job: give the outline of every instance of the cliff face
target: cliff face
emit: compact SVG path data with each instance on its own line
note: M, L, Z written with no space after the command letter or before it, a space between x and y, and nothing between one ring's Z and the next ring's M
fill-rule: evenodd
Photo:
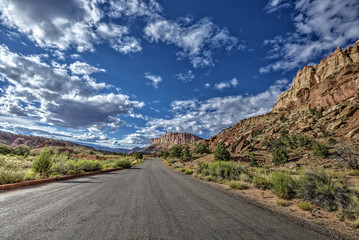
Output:
M291 110L311 106L311 107L320 106L324 107L333 106L354 96L359 90L359 40L354 45L343 50L339 47L331 54L326 58L320 61L320 64L312 66L306 66L301 70L299 70L296 76L293 80L293 83L288 91L282 93L278 98L277 103L273 106L273 111L284 110L284 109Z
M343 51L339 48L334 52L324 59L317 65L306 67L299 71L294 79L290 89L279 96L277 102L274 106L272 111L266 114L248 119L244 119L235 125L222 131L218 134L203 142L208 142L212 150L220 141L224 142L232 153L240 153L246 151L249 146L254 146L261 149L261 141L279 137L282 130L289 131L290 134L300 134L315 138L318 141L327 144L329 138L350 143L359 143L359 40L355 45L347 48Z
M160 138L156 138L151 140L151 142L149 146L142 150L144 152L156 152L170 149L172 147L175 145L179 145L190 144L196 142L200 140L203 140L203 138L197 136L192 134L186 133L175 133L169 132Z

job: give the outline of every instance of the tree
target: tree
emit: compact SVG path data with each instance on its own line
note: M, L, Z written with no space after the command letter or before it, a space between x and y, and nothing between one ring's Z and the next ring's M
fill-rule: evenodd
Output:
M214 157L216 161L221 161L219 160L225 161L229 161L230 159L230 153L227 149L224 143L223 142L219 142L216 147L214 151Z
M182 147L180 145L176 145L172 147L170 151L170 155L173 159L173 157L178 158L180 158L182 154Z
M199 143L199 145L198 143L193 151L193 153L198 154L208 154L212 152L210 151L208 143L202 144L203 143Z
M180 161L183 162L190 161L191 157L190 151L189 150L189 146L184 146L182 149L181 155L180 157Z
M41 152L39 156L35 159L32 165L32 170L33 168L34 172L39 173L42 175L47 175L50 171L53 164L52 155L52 151L47 149L47 145Z
M134 155L135 159L142 159L143 157L143 156L141 152L136 152L132 155Z
M171 154L167 151L164 151L162 154L162 158L167 159L170 155Z

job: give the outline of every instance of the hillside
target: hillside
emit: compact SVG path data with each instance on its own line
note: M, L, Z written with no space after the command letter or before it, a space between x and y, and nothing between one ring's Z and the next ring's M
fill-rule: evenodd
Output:
M37 152L41 149L47 146L54 150L62 152L68 151L77 152L89 152L93 150L93 148L66 141L52 139L43 137L35 136L21 135L4 132L0 132L0 144L3 144L13 148L18 148L16 147L22 146L30 148L33 152Z
M312 137L323 143L327 143L330 138L334 139L339 142L347 142L353 144L357 147L359 138L359 42L358 40L355 45L342 50L339 48L318 64L313 66L306 66L301 70L299 70L289 90L280 95L272 111L266 114L243 120L233 126L222 131L218 134L205 141L210 144L210 148L214 149L218 142L223 141L232 153L240 153L245 151L250 147L260 148L260 143L265 140L268 140L279 137L282 131L288 131L289 134L300 134Z
M169 132L160 138L156 138L152 139L150 145L142 150L142 152L148 152L150 153L157 152L169 149L175 145L181 145L194 143L200 140L204 139L200 137L189 133L175 133Z

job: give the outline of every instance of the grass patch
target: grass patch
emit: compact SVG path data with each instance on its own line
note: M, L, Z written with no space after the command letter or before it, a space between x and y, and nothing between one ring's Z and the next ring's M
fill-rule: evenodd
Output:
M270 189L271 187L271 181L261 176L257 176L255 177L253 182L256 188L263 190Z
M239 190L244 190L248 188L248 185L247 184L240 181L231 181L226 184L232 189Z
M285 200L278 200L277 203L278 206L287 207L290 205L290 202Z
M302 201L297 204L297 205L301 210L306 211L311 211L314 207L311 203L304 201Z
M291 175L287 173L278 171L271 174L271 189L274 194L281 198L286 199L290 199L294 197L295 195L295 182Z

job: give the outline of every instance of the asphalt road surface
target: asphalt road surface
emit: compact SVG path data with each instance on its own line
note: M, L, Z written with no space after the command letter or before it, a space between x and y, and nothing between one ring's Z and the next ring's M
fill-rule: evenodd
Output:
M161 164L160 159L150 159L135 168L59 182L0 193L0 239L134 239L247 239L290 239L311 240L328 238L316 232L295 224L242 201L209 185L176 172Z

